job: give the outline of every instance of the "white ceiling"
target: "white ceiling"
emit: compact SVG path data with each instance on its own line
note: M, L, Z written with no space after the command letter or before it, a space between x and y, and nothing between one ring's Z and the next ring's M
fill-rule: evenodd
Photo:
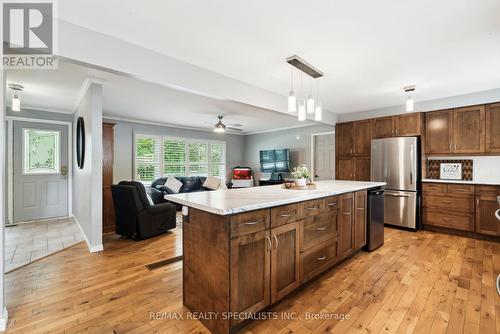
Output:
M428 100L486 90L500 87L500 1L496 0L426 0L412 1L390 0L368 1L356 0L350 1L242 0L158 1L146 6L144 2L127 0L59 1L59 17L63 20L97 31L283 95L288 94L290 71L284 61L286 57L297 54L323 71L326 75L321 84L324 107L337 114L404 104L403 86L413 84L417 86L416 101Z
M296 117L231 101L214 99L176 90L159 85L120 75L60 61L58 70L9 70L6 75L7 83L14 83L24 85L24 90L21 96L22 108L70 113L74 112L84 81L88 78L97 78L104 81L103 86L103 112L105 116L123 119L135 120L193 128L204 128L210 131L210 126L218 121L217 115L223 115L225 124L238 123L243 125L243 134L263 132L281 128L289 128L313 123L309 121L298 123ZM10 107L12 95L8 91L7 98L7 103Z

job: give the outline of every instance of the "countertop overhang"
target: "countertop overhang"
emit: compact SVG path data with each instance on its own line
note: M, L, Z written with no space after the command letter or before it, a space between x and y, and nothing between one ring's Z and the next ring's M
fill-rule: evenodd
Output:
M166 200L197 209L219 215L229 215L249 211L294 203L321 198L378 187L383 187L387 183L379 182L339 181L318 181L316 189L312 190L295 190L285 189L280 185L222 190L165 195Z

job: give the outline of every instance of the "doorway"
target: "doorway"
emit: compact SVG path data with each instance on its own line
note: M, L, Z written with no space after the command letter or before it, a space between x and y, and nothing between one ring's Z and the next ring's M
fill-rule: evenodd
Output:
M314 180L331 180L335 179L335 132L326 132L311 135L311 159L312 173L314 177Z
M13 144L12 148L13 164L13 219L14 223L62 217L69 216L68 199L68 126L60 124L55 124L15 120L13 124Z

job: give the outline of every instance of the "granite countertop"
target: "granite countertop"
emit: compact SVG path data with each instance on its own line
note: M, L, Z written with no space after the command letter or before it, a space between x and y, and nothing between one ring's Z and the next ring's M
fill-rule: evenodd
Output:
M317 188L313 190L295 190L285 189L280 185L246 188L213 191L186 193L170 195L165 195L166 200L205 211L220 215L229 215L263 208L267 208L309 200L358 191L376 187L385 186L387 183L379 182L338 181L320 181L316 182Z
M487 181L481 180L475 181L477 180L454 180L434 179L422 179L422 182L444 183L468 184L479 185L500 185L500 180L489 180Z

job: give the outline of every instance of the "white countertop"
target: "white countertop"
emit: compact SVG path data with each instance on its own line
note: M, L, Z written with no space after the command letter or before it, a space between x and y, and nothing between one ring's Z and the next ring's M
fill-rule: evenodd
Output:
M500 185L500 180L480 181L458 180L454 180L434 179L422 179L422 182L443 183L449 183L464 184L485 185Z
M258 209L271 207L293 203L368 189L375 187L385 186L387 183L375 182L341 181L316 181L317 188L313 190L295 190L285 189L280 185L222 190L165 195L165 199L176 203L220 215L229 215Z

